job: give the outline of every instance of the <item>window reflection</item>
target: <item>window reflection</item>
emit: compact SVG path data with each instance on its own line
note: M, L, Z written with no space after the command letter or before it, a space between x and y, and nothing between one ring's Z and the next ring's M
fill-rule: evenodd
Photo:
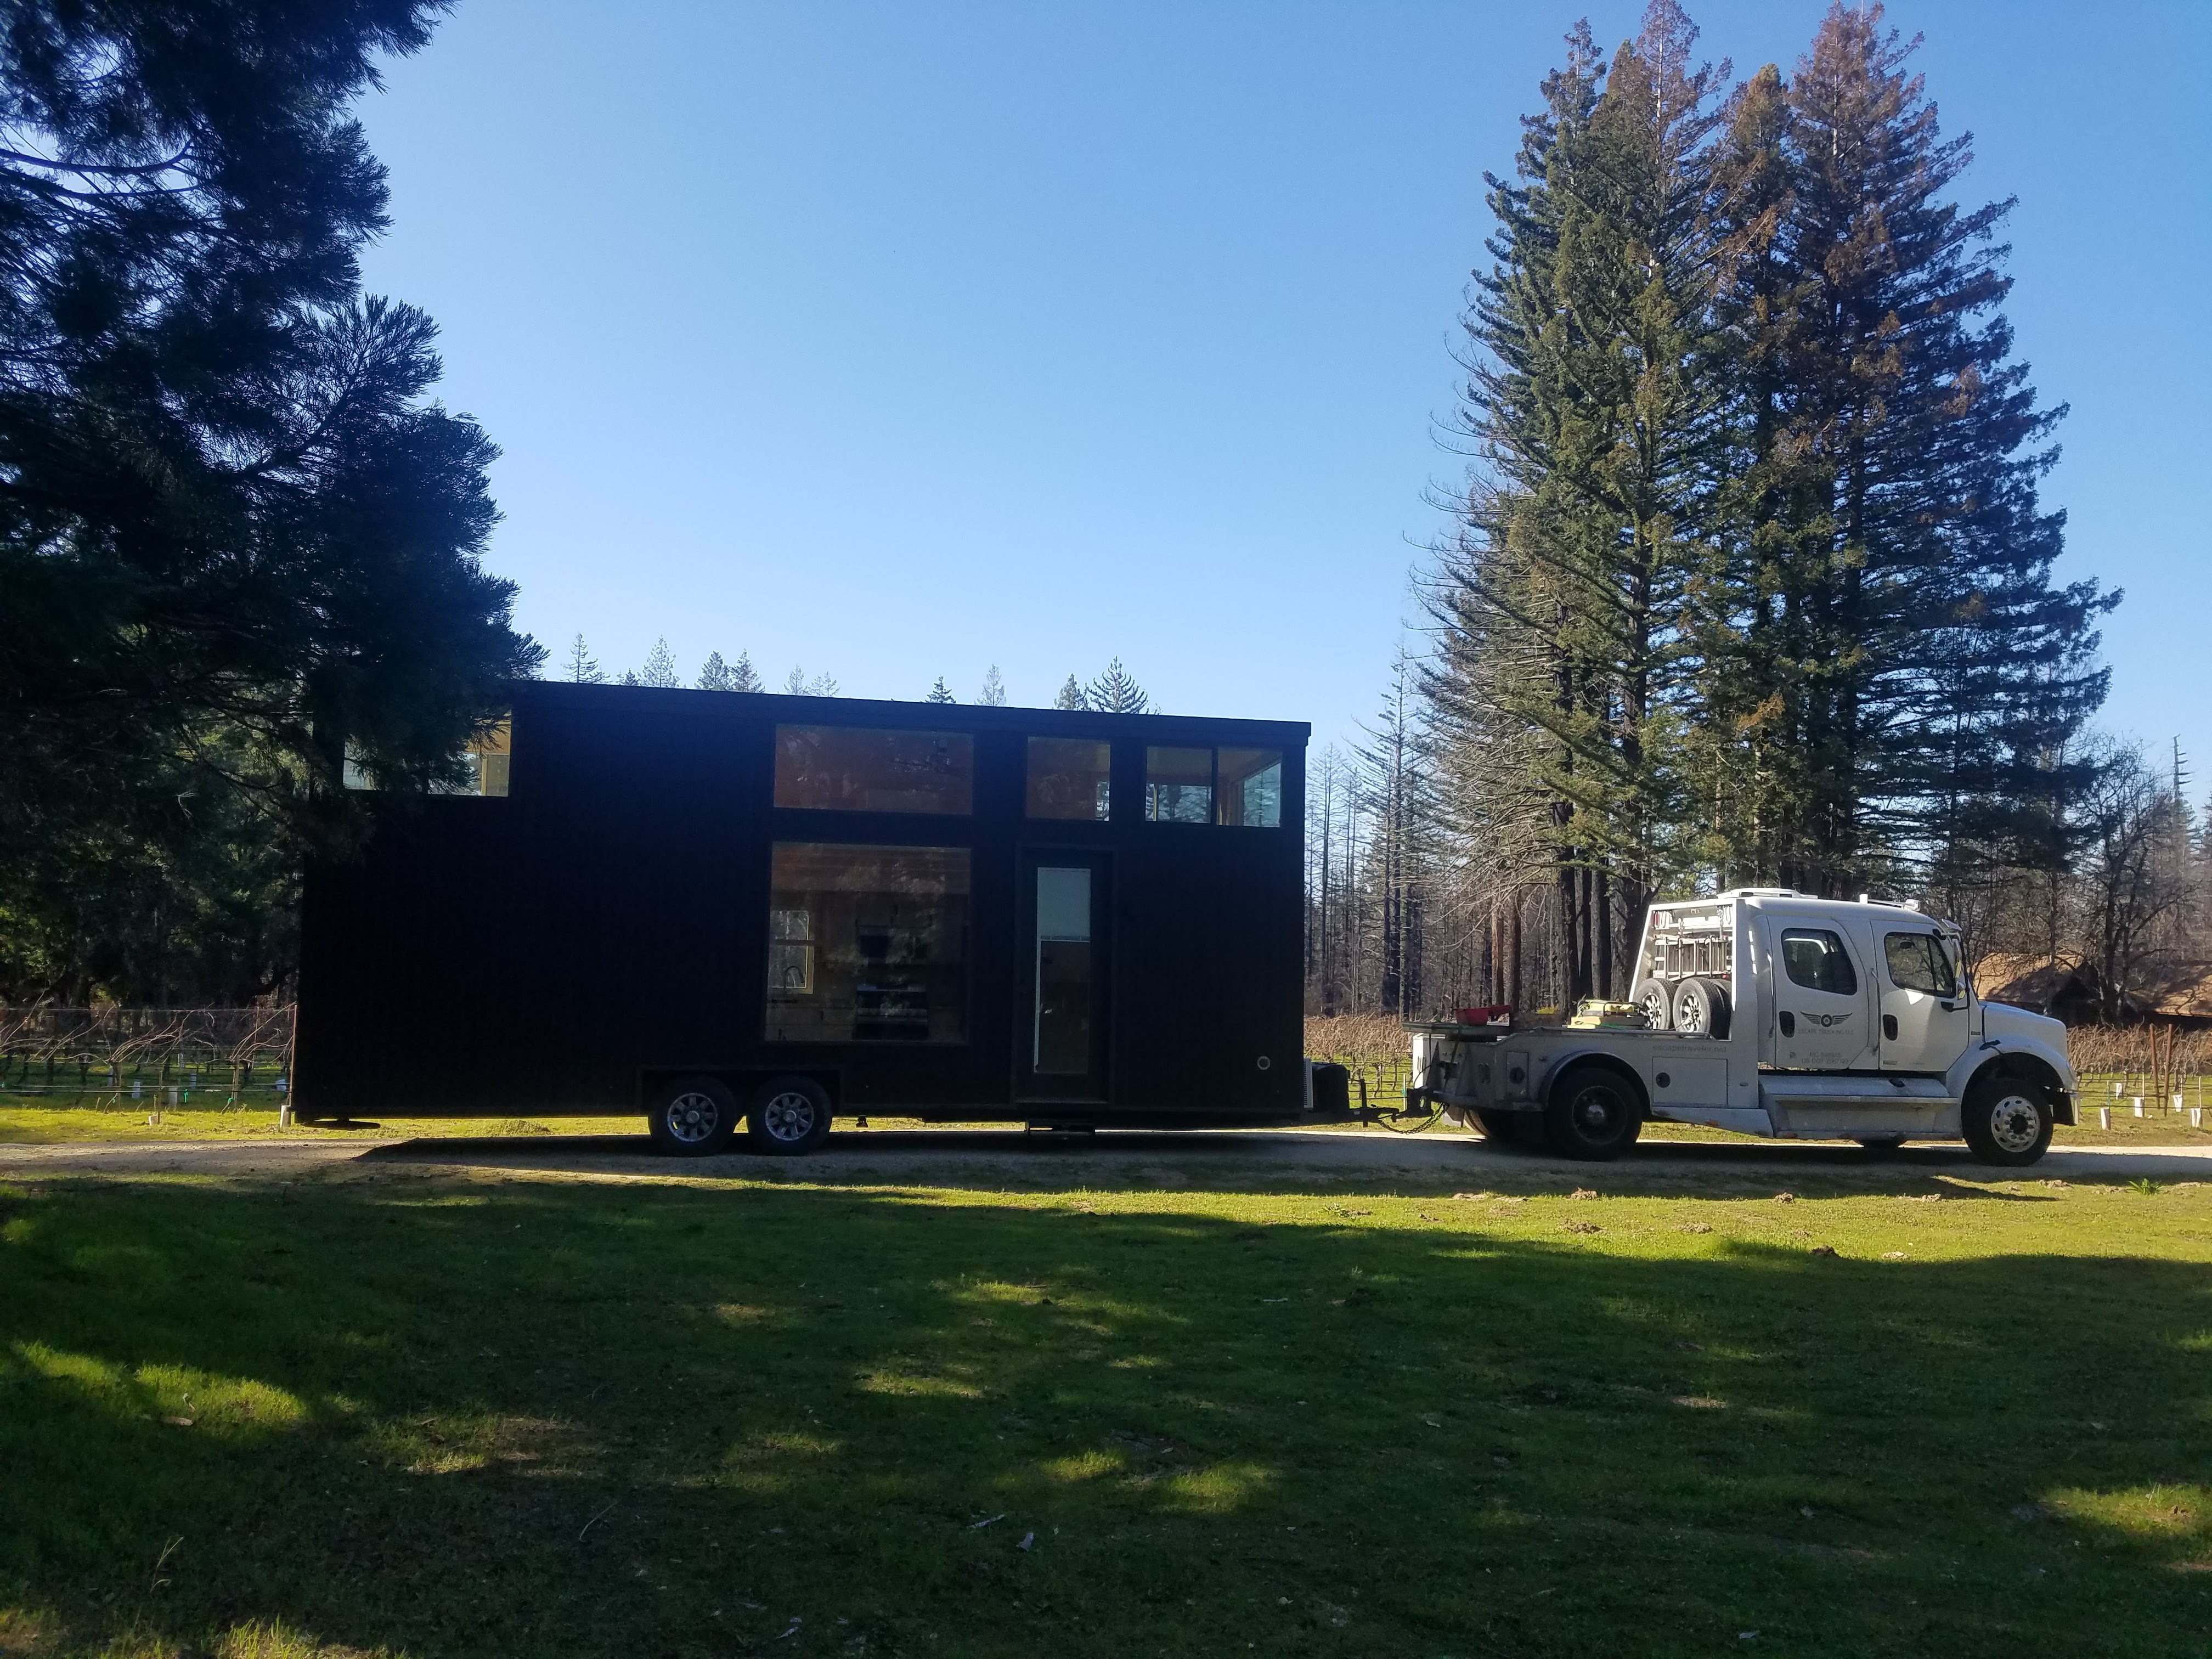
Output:
M1857 989L1855 970L1840 935L1830 929L1784 929L1780 935L1781 951L1787 976L1795 985L1833 994L1855 995Z
M1031 737L1027 743L1027 816L1035 818L1105 821L1110 817L1110 744L1102 742Z
M969 734L868 728L782 726L778 727L774 799L777 806L869 811L967 814L973 809L973 742Z
M1146 818L1157 822L1204 823L1212 821L1212 749L1153 746L1147 748Z
M1957 979L1943 941L1936 934L1893 933L1885 937L1885 953L1891 981L1900 989L1923 991L1947 1000L1958 994Z
M1277 750L1225 747L1219 750L1155 746L1147 749L1146 818L1154 821L1279 829L1282 820L1282 754Z
M1218 752L1218 784L1222 824L1279 829L1281 823L1281 793L1282 769L1280 750L1223 747Z
M965 1037L970 853L963 848L777 843L773 853L766 1034L771 1041L959 1042Z
M502 719L479 735L470 739L457 758L465 769L465 776L459 781L430 785L428 793L502 798L508 794L511 757L511 719ZM374 791L380 787L376 776L362 763L358 750L348 744L343 757L342 785L347 790Z

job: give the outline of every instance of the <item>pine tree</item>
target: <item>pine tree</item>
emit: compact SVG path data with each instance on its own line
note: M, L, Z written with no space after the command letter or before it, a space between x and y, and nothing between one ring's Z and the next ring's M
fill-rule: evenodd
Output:
M1085 691L1075 676L1071 674L1055 697L1054 708L1064 710L1080 710L1088 708Z
M1640 33L1604 70L1586 28L1570 35L1568 64L1546 82L1546 112L1525 121L1517 186L1492 179L1498 266L1480 282L1468 329L1480 354L1472 368L1465 421L1480 468L1433 605L1447 635L1436 696L1457 758L1522 824L1513 839L1529 879L1539 860L1550 864L1571 996L1615 989L1615 942L1638 923L1644 902L1676 863L1678 705L1684 692L1686 596L1705 555L1697 532L1712 446L1716 397L1696 368L1704 349L1710 276L1702 232L1705 150L1718 117L1710 105L1717 70L1689 67L1695 30L1671 0L1652 0Z
M1085 706L1103 713L1140 714L1146 712L1151 700L1142 688L1129 676L1117 655L1084 690Z
M201 0L191 5L9 5L0 51L0 999L44 995L47 988L225 1000L263 994L289 970L258 943L283 938L301 855L350 839L364 797L343 789L348 753L387 790L459 781L457 750L545 656L512 622L515 589L482 562L496 514L486 475L497 450L477 424L437 404L436 327L419 309L362 294L357 251L388 224L386 182L352 107L386 61L421 49L443 7L427 0L362 0L342 5ZM180 973L138 971L143 941L167 937Z
M658 638L638 675L639 681L642 685L660 689L673 689L680 684L673 657L664 638Z
M837 681L825 673L818 674L810 680L799 667L794 666L787 678L785 690L787 695L829 697L836 696L839 689Z
M729 690L744 693L759 693L765 690L765 684L751 662L748 653L742 651L729 670Z
M710 652L701 670L696 684L698 690L728 691L732 689L731 671L717 650Z
M957 702L957 699L950 690L941 675L937 678L932 689L927 695L925 701L933 703L950 704Z
M633 688L640 687L644 684L636 670L625 670L617 683L621 686Z
M1005 686L998 666L994 664L988 669L976 700L981 707L1004 707L1007 700Z
M589 652L584 636L579 632L574 635L565 666L565 677L572 682L580 684L600 684L605 679L605 674Z
M1757 749L1766 796L1759 822L1736 825L1730 863L1741 875L1833 894L1876 885L1944 848L2031 862L2051 857L2048 802L2081 782L2051 763L2103 698L2106 675L2094 665L2095 620L2117 602L2091 582L2053 587L2063 517L2039 507L2036 486L2056 457L2046 442L2062 410L2039 410L1999 307L2010 288L1995 234L2011 204L1963 210L1945 198L1970 159L1968 139L1944 140L1894 31L1882 32L1881 9L1832 7L1786 89L1761 76L1737 115L1735 189L1759 193L1723 213L1748 255L1734 267L1748 383L1739 492L1752 523L1740 586L1747 651L1714 701L1715 726L1738 725Z

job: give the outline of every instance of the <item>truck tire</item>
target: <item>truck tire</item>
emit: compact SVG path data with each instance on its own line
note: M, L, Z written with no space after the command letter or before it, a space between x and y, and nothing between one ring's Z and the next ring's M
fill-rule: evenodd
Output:
M1723 1038L1728 1035L1730 1009L1727 988L1709 979L1693 978L1684 981L1674 992L1672 1029L1690 1035Z
M830 1129L831 1104L826 1090L813 1078L793 1074L771 1079L757 1091L748 1120L748 1140L752 1152L770 1156L805 1156L818 1150L826 1140Z
M1580 1160L1603 1161L1619 1158L1639 1136L1644 1103L1636 1085L1607 1066L1585 1063L1570 1066L1555 1082L1543 1118L1546 1143L1557 1154Z
M1671 1030L1673 1025L1673 999L1666 984L1659 980L1647 979L1638 982L1631 992L1629 1001L1646 1016L1650 1029L1659 1030Z
M728 1087L718 1079L704 1076L678 1078L658 1092L648 1116L649 1134L655 1151L668 1156L707 1156L726 1151L735 1137L740 1116L736 1100Z
M1528 1131L1540 1127L1540 1119L1534 1113L1478 1109L1474 1115L1486 1141L1503 1146L1528 1145L1534 1138Z
M1977 1160L1988 1164L2013 1167L2029 1166L2040 1159L2050 1144L2055 1125L2055 1114L2045 1089L2027 1079L1984 1073L1970 1082L1961 1103L1961 1131Z

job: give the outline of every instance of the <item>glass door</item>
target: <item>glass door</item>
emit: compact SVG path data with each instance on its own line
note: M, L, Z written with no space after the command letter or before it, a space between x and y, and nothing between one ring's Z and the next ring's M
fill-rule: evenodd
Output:
M1094 854L1035 853L1025 856L1023 866L1024 961L1016 1024L1018 1093L1024 1099L1103 1101L1106 1096L1105 905L1107 870L1104 858Z

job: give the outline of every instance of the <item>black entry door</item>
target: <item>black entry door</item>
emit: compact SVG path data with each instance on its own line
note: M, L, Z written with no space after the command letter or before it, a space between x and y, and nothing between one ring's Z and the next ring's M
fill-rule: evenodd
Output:
M1025 854L1022 865L1023 962L1015 1022L1018 1093L1021 1099L1101 1102L1106 1099L1108 862L1103 854L1039 852Z

